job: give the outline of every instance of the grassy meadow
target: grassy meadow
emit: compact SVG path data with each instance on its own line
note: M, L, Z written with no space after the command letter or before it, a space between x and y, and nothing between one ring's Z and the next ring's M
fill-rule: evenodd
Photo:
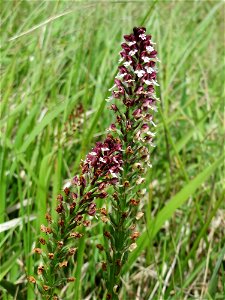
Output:
M138 247L132 252L124 269L123 285L120 299L159 300L175 300L188 299L209 300L225 299L225 242L224 159L224 58L224 1L218 1L76 1L1 1L1 93L0 144L0 299L40 299L34 292L32 284L27 284L27 274L31 274L38 262L32 251L40 233L40 225L45 223L45 214L48 209L55 215L56 197L66 182L77 172L79 164L97 140L103 140L106 130L112 121L112 115L105 100L111 94L108 90L112 85L116 73L123 34L129 34L134 26L145 26L155 42L160 60L158 78L160 86L157 92L161 100L160 108L155 120L157 125L155 142L157 146L151 154L152 169L148 173L145 195L141 202L145 216L139 224L141 236L138 240ZM100 274L100 260L96 242L102 239L102 224L97 218L78 246L77 263L74 267L74 277L81 278L61 291L61 299L99 299L104 290Z

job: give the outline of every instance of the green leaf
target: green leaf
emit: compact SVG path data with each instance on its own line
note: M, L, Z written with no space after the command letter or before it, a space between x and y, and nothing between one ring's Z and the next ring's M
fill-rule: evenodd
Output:
M131 265L132 265L143 250L148 246L150 242L156 235L162 227L164 225L165 221L170 219L173 215L177 208L181 207L187 200L201 185L203 183L210 177L216 169L222 162L224 158L224 154L212 164L206 168L186 185L183 189L178 192L175 196L171 198L168 202L157 215L155 219L150 223L147 229L142 235L138 242L138 246L134 252L130 256L127 263L123 269L123 273L125 273L129 270Z
M24 300L24 296L18 291L19 285L16 285L6 280L2 280L1 279L0 284L3 288L7 290L8 293L14 297L15 295L17 300Z
M208 292L210 296L214 299L215 299L215 295L217 290L218 278L218 272L222 263L225 253L225 246L224 246L217 260L215 267L213 271L213 273L209 283Z

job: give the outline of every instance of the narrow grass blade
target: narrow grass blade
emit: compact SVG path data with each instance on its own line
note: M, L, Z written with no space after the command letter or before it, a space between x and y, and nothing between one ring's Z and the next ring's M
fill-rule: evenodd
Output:
M142 235L138 242L138 247L130 256L127 263L123 269L123 273L126 273L130 268L130 267L134 262L143 250L147 247L149 243L159 231L165 222L165 221L170 219L176 210L178 208L182 206L187 200L201 185L201 184L209 178L222 162L224 158L224 154L212 164L206 168L192 180L181 190L173 197L172 197L164 207L157 215L155 219L151 222L149 227Z

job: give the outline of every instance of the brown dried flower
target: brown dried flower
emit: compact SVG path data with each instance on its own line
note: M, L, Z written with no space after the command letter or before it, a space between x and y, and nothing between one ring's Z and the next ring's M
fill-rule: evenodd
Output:
M64 261L60 263L59 262L59 266L60 268L65 267L68 265L68 261Z
M41 254L42 253L42 249L40 248L34 248L33 251L33 253Z
M29 282L36 284L34 283L36 283L36 279L32 276L28 276L27 278Z

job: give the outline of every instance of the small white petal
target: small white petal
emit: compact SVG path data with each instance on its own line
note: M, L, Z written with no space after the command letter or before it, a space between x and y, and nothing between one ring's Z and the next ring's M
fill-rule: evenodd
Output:
M148 57L142 57L142 59L143 59L145 63L149 62L151 59Z
M145 180L145 178L139 177L136 181L136 183L137 185L142 184Z
M98 154L95 152L90 152L89 154L93 156L96 156Z
M126 63L125 61L123 65L126 67L130 66L132 63L132 61L126 61Z
M150 85L151 85L152 82L148 80L144 80L145 84Z
M145 71L143 70L137 70L133 73L137 74L137 75L140 79L145 73Z
M136 220L138 220L142 218L144 214L143 212L138 212L136 216Z
M139 36L142 40L146 40L146 35L144 34L140 34Z
M157 81L156 81L152 79L152 83L157 86L160 86Z
M114 172L110 170L110 172L113 178L118 178L117 174L116 173L112 173Z
M151 46L147 46L146 48L147 52L151 52L154 51L154 48Z
M135 42L137 41L132 41L134 42L130 42L126 43L129 45L127 46L131 46L137 43Z
M106 159L105 161L101 156L99 159L99 161L100 161L104 163L106 163Z
M131 50L129 53L130 56L134 56L136 54L137 50Z
M153 68L146 66L145 69L148 71L146 72L150 74L153 73L155 70Z
M136 243L132 243L129 247L129 251L131 252L137 248L137 244Z
M157 134L150 131L149 132L148 130L147 135L154 136Z

